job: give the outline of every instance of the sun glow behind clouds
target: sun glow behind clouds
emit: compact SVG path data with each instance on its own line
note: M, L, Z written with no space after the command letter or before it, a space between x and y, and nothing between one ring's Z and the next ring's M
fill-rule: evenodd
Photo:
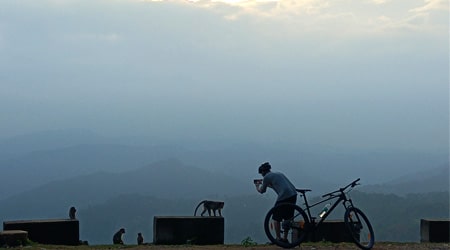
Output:
M219 2L234 5L238 5L252 3L252 2L259 3L276 2L280 1L278 0L242 0L211 0L211 2ZM190 2L199 2L203 0L201 0L187 0Z
M239 8L245 12L252 13L256 14L255 13L255 11L268 4L272 4L273 6L277 6L283 0L185 0L188 2L195 3L199 5L199 6L208 7L224 5L228 5L230 6ZM256 13L260 13L262 11L256 11Z
M343 0L339 1L317 0L139 0L153 2L166 2L186 4L214 12L229 21L250 20L273 22L281 22L286 27L295 27L295 31L310 31L323 33L327 31L331 33L342 32L349 34L365 34L370 33L374 34L389 33L393 31L408 32L422 31L440 33L443 26L448 27L448 0Z

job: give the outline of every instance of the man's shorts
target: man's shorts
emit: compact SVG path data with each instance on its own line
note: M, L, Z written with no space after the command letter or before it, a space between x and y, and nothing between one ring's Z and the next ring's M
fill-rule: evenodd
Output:
M289 219L293 217L294 215L294 207L292 206L281 206L280 208L276 209L275 210L273 214L272 219L276 221L281 221L284 219ZM275 205L276 206L283 203L289 203L294 205L296 204L297 196L298 195L295 195L283 200L281 200L276 202Z

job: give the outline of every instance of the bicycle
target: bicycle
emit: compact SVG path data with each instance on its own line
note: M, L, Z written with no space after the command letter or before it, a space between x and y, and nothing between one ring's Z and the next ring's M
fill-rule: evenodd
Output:
M299 195L303 197L305 210L295 204L283 203L272 208L268 212L264 221L264 227L266 235L273 244L285 248L292 248L297 246L307 239L307 237L317 230L332 211L342 202L345 209L344 222L347 231L350 235L352 240L359 248L368 250L373 247L375 240L372 226L367 217L362 211L354 206L352 200L347 195L358 183L360 177L346 186L335 191L323 195L321 200L316 203L309 205L306 195L311 189L296 189ZM276 237L276 231L274 221L272 218L273 214L279 209L287 209L293 212L293 216L282 220L279 225L280 235L286 235L287 241ZM316 217L311 216L311 208L333 199L337 200L326 210L325 208L319 216L320 218L316 223Z

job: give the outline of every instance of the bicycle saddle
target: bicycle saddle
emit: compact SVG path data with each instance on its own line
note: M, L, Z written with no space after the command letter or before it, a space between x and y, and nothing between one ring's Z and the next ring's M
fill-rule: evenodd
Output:
M312 191L311 189L296 189L296 191L301 193L304 194L307 192Z

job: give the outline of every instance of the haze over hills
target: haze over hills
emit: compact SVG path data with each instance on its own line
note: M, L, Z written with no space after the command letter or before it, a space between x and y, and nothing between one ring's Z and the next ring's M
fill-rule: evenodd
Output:
M82 144L61 148L35 151L11 158L0 160L0 169L2 169L2 175L0 185L0 199L19 192L31 189L48 182L94 173L100 171L115 172L126 171L144 166L155 161L170 158L169 150L160 148L130 146L115 144Z
M130 244L134 242L134 235L142 230L147 239L151 241L153 216L192 215L196 204L202 199L224 200L226 204L224 214L227 220L226 227L226 243L239 243L246 235L262 243L267 241L260 223L266 212L273 204L275 197L273 191L261 196L256 193L252 184L239 182L219 174L209 173L204 170L191 166L187 166L176 160L170 160L122 173L98 173L62 181L56 181L27 192L0 201L0 221L31 219L66 218L69 206L77 206L81 237L93 244L104 244L109 242L112 233L120 227L127 227L126 241ZM418 218L444 218L448 213L448 192L415 194L403 198L392 194L376 194L359 192L369 186L362 185L357 187L351 194L357 206L365 211L376 229L378 239L384 241L418 241ZM340 219L343 212L339 210L331 217ZM179 176L173 176L173 171L179 172ZM410 180L409 185L414 185L415 180Z
M49 216L53 213L64 210L72 204L78 204L78 206L87 206L104 202L120 194L136 194L147 195L163 199L181 199L193 198L200 199L206 197L215 197L238 194L247 194L253 191L252 182L244 183L234 178L212 173L196 167L185 165L177 160L167 160L126 172L116 173L101 172L48 183L31 190L15 195L0 201L1 214L6 217L31 216L36 211L47 213L39 216ZM21 208L21 213L17 213L17 208Z
M0 142L1 153L0 166L2 173L0 180L0 200L53 181L63 180L82 175L87 175L102 171L110 173L126 172L168 159L178 159L181 163L204 169L210 172L227 176L232 176L244 183L249 183L254 178L260 178L256 172L257 166L264 161L270 161L276 171L286 172L297 185L310 188L320 193L359 177L364 184L381 184L412 172L431 170L449 161L446 155L413 152L367 151L352 151L317 145L263 145L239 142L226 144L222 143L217 144L201 142L182 144L166 143L162 140L146 138L107 138L86 130L59 130L5 139Z
M229 196L234 196L254 194L254 187L251 181L243 181L236 176L225 175L194 166L186 164L176 159L170 159L127 171L116 173L104 171L47 183L30 190L16 194L0 201L0 219L18 219L26 217L40 217L44 218L61 213L64 217L66 208L76 204L81 208L99 204L122 194L137 194L170 200L187 199L200 200L206 198L223 198ZM448 168L438 168L441 174L436 177L436 172L417 173L417 178L410 178L400 179L394 183L400 183L403 189L399 189L394 185L367 185L361 180L362 185L358 189L370 193L381 193L380 187L384 187L383 193L405 194L405 188L411 188L409 193L448 192L449 182L445 179L448 174ZM312 184L313 190L310 196L318 196L326 192L334 190L347 184L348 182L333 186L329 183L316 182ZM266 196L274 196L270 191Z
M6 159L36 151L52 150L82 144L103 144L112 143L111 139L102 136L89 130L79 129L65 129L63 130L50 130L31 133L0 139L0 159Z
M151 218L155 215L190 215L195 205L202 199L217 199L226 201L227 230L226 235L227 241L236 243L249 233L252 238L262 242L266 240L259 224L267 209L273 204L274 194L269 192L261 197L255 193L252 179L261 177L256 173L257 165L266 160L271 162L275 171L285 172L298 187L312 188L311 197L317 197L326 192L332 191L357 178L361 178L360 194L356 193L359 206L375 217L373 222L379 228L392 227L379 235L385 240L417 240L415 230L417 225L409 221L417 221L418 216L441 216L446 214L449 201L438 197L448 197L449 184L448 163L442 155L383 152L346 151L318 145L310 146L272 147L243 143L207 146L201 143L189 146L173 144L158 144L156 140L149 145L143 140L106 138L92 134L61 132L33 137L27 141L23 136L15 143L10 139L0 143L5 148L8 144L15 145L0 161L0 190L7 191L0 194L0 221L24 219L66 218L69 206L77 206L81 222L81 233L84 238L98 244L108 242L111 232L121 225L127 225L131 234L144 229L148 238L151 233ZM376 203L386 201L397 207L413 198L421 195L426 198L417 200L412 214L403 221L400 215L406 207L394 212L394 208L377 208ZM387 225L381 221L387 216L392 216L392 222L399 225ZM404 231L402 235L393 235L391 230L397 230L400 224ZM248 221L242 224L241 214ZM427 199L429 193L433 199ZM415 193L412 197L407 193Z
M449 170L449 164L427 170L425 171L420 171L408 174L404 176L396 178L393 180L378 184L365 186L362 190L372 192L384 193L389 194L402 194L402 195L414 193L441 192L449 192L450 189L449 180L450 175Z
M419 191L414 185L426 187L425 192L448 186L446 179L434 174L436 168L449 166L449 111L448 4L441 0L392 1L372 0L327 1L326 7L320 0L298 1L221 0L104 1L64 1L45 0L39 1L1 1L0 25L0 218L19 218L66 217L68 206L77 205L81 216L86 213L92 214L82 225L100 216L99 225L119 226L108 222L116 215L124 223L136 224L149 219L150 214L132 210L140 206L148 210L178 212L176 197L199 195L184 203L191 204L210 196L227 199L229 205L240 206L254 197L240 198L255 190L251 179L258 178L257 167L268 160L275 170L286 173L297 186L312 189L311 196L317 196L359 178L367 193L364 199L378 206L370 213L379 211L377 226L383 226L387 215L392 215L392 230L382 230L390 234L403 233L397 225L408 224L408 232L417 233L412 224L422 216L448 212L448 192L407 196L408 191ZM238 239L255 227L260 228L260 218L244 223L244 216L231 231ZM90 223L89 230L105 230L105 239L111 240L110 230ZM257 211L242 208L230 211L233 217ZM417 178L405 179L407 175L421 171ZM417 213L406 218L401 216L411 211ZM113 205L117 214L106 211ZM401 192L401 197L386 192Z

